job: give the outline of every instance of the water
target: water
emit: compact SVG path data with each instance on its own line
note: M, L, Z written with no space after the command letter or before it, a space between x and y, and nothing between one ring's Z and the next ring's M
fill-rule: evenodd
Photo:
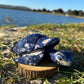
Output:
M10 9L0 9L0 26L3 25L8 25L13 23L11 23L6 21L6 17L9 17L14 21L15 25L22 26L26 26L36 24L50 23L55 24L59 24L74 23L80 23L84 22L84 19L77 18L71 17L62 16L54 15L45 14L37 13L32 12L28 11L12 10Z

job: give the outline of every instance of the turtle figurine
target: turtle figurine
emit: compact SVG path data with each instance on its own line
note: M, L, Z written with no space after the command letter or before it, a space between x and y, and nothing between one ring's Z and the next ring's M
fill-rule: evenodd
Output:
M19 54L19 57L18 57L14 59L15 61L15 62L28 65L35 65L39 63L42 59L45 56L44 53L48 53L48 57L46 58L50 57L51 60L55 63L66 66L70 66L72 63L72 59L73 61L72 57L72 53L69 51L62 51L64 50L59 51L55 50L54 47L55 46L58 44L59 44L60 40L59 38L53 37L48 37L44 35L38 34L33 34L29 35L24 38L16 44L12 50L13 52Z

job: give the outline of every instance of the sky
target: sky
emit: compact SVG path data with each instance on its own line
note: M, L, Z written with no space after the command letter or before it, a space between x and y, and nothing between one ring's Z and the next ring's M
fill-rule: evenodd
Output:
M69 9L73 10L77 9L75 10L83 10L84 12L84 0L0 0L0 4L10 5L19 6L24 6L28 7L32 9L41 9L46 8L48 10L52 10L61 8L65 11L69 10Z

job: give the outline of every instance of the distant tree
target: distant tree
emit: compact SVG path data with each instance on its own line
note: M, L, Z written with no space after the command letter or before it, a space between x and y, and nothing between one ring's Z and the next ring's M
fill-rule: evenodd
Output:
M36 11L36 9L33 9L33 11Z
M67 12L68 15L72 15L72 10L70 8Z
M41 12L41 9L36 10L39 12Z
M64 13L63 9L59 8L61 9L55 9L51 12L58 13Z
M46 10L46 12L52 12L50 10Z
M61 8L56 11L59 13L64 13L63 8L62 10Z
M57 13L59 11L57 10L53 10L53 12Z
M46 9L44 8L43 7L42 11L46 12Z
M79 16L83 16L84 14L82 10L79 10Z
M76 10L71 11L73 12L73 15L79 15L79 12Z
M78 10L73 10L73 12L70 8L67 12L67 14L72 15L76 15L83 16L84 14L82 10L76 11Z

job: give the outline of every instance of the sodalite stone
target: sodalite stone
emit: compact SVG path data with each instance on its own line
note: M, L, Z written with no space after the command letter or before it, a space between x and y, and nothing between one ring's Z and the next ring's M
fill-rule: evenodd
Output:
M46 37L41 37L37 42L35 47L34 50L40 48L46 48L44 47L48 48L52 48L59 43L59 38L52 38L48 37L44 36ZM37 47L37 45L38 45L38 46Z
M43 35L39 34L32 34L24 38L17 44L16 45L13 49L14 52L20 54L25 54L25 53L33 51L39 49L46 47L48 44L48 46L52 46L52 47L58 44L59 42L59 38L53 38L47 37Z
M73 60L72 57L72 53L70 51L66 51L60 50L62 51L53 52L49 53L51 58L53 61L54 62L56 62L62 65L70 66Z
M63 65L68 66L70 66L72 62L72 56L71 52L67 51L52 51L56 49L53 49L55 45L56 47L57 43L58 45L60 40L59 38L51 37L47 37L43 35L39 34L32 34L28 36L27 36L17 43L13 49L13 52L17 53L17 55L18 53L20 57L16 58L15 57L15 61L19 63L31 65L35 65L40 62L40 61L43 57L44 56L44 52L49 53L49 55L53 62Z
M44 50L37 50L39 51L35 51L27 54L24 54L18 58L15 58L15 61L19 63L30 65L36 65L38 63L40 63L38 62L42 59L44 52Z
M20 54L23 53L24 55L24 52L28 52L33 51L36 43L42 36L41 34L32 34L28 36L27 36L20 41L19 41L18 45L17 43L16 45L13 49L14 52L19 54L20 52Z

